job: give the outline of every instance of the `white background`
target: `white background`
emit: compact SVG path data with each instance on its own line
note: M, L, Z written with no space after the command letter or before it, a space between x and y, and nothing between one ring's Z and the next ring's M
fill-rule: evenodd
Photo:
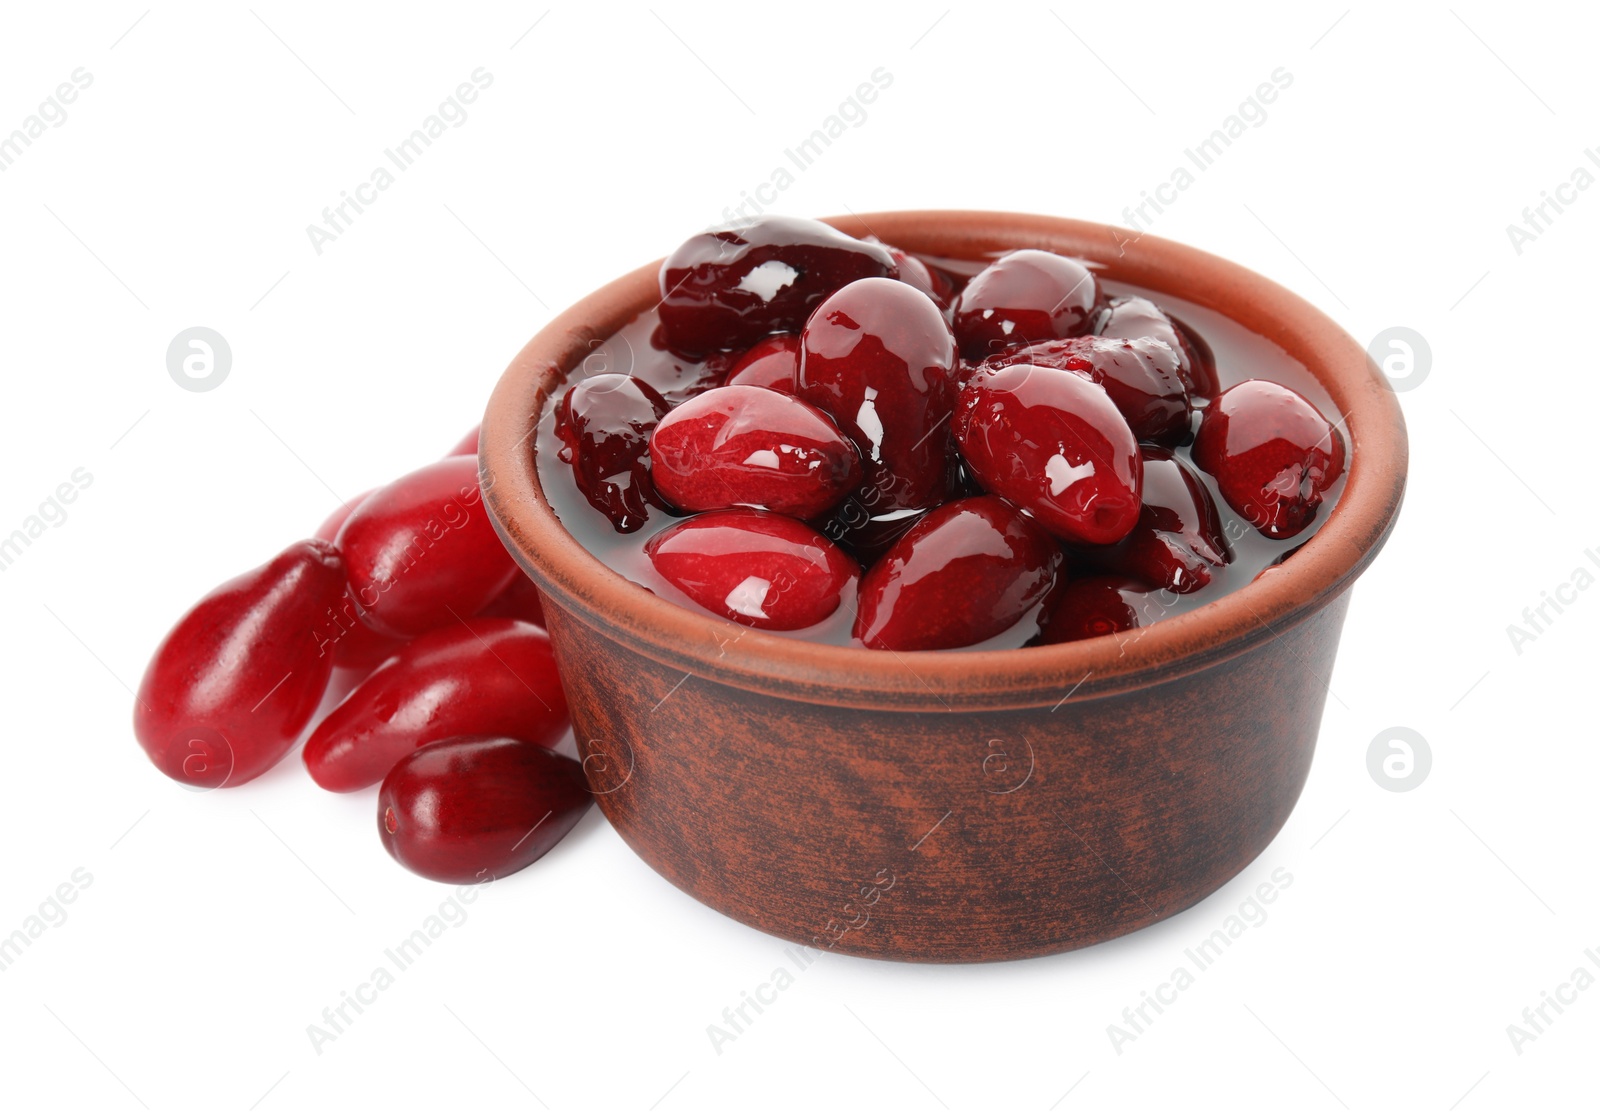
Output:
M1516 253L1506 229L1600 147L1593 83L1594 24L1531 7L1255 6L1201 14L1146 4L1039 8L842 5L618 8L517 5L359 10L261 0L261 5L7 5L0 31L0 134L18 126L79 66L94 82L0 177L0 348L4 369L0 536L11 533L80 466L94 482L1 578L7 740L0 854L0 935L18 927L78 867L94 882L0 977L0 1109L9 1115L220 1115L631 1114L1149 1114L1182 1108L1289 1115L1495 1115L1592 1104L1600 986L1586 990L1519 1056L1506 1029L1600 951L1595 872L1597 589L1584 592L1519 652L1506 629L1582 566L1600 575L1594 477L1596 188ZM321 792L294 757L248 788L198 795L159 777L132 740L129 692L159 636L199 594L310 531L341 500L439 455L473 425L508 358L558 308L716 220L880 66L893 84L775 207L799 215L942 206L1034 211L1116 222L1279 66L1294 83L1151 229L1240 261L1309 297L1363 343L1394 324L1422 331L1434 355L1426 382L1401 396L1413 439L1410 487L1396 534L1353 598L1311 779L1288 826L1257 862L1203 905L1119 942L1050 959L992 966L914 967L830 956L803 973L737 1042L715 1053L706 1028L782 965L785 945L705 910L643 867L596 812L544 862L496 886L320 1056L306 1032L450 893L398 869L377 844L371 796ZM494 77L469 114L320 256L304 231L479 66ZM1294 885L1137 1040L1116 1052L1107 1031L1279 866ZM167 376L168 341L198 323L229 339L235 364L220 389L192 394ZM1388 792L1368 773L1368 744L1395 725L1431 744L1432 771L1411 793Z

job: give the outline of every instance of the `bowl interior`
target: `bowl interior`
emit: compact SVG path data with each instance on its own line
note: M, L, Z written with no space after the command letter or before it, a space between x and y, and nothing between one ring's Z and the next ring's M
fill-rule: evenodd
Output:
M1079 699L1108 695L1197 670L1261 644L1338 596L1371 561L1390 531L1403 494L1407 454L1406 430L1394 395L1360 346L1318 309L1277 284L1235 264L1181 244L1104 225L1031 215L958 211L908 211L826 219L856 237L870 234L910 251L937 257L977 259L1015 248L1040 248L1084 258L1108 279L1151 289L1217 311L1281 348L1311 372L1338 410L1349 435L1350 466L1342 495L1321 529L1268 578L1138 631L1137 642L1115 636L1020 650L892 653L825 645L738 626L660 599L607 568L566 530L547 502L534 463L538 421L590 351L658 300L658 262L634 271L586 297L558 316L527 345L503 375L485 413L480 453L487 505L506 544L544 593L620 642L687 673L758 692L831 704L911 711L978 710L1060 704L1064 685Z

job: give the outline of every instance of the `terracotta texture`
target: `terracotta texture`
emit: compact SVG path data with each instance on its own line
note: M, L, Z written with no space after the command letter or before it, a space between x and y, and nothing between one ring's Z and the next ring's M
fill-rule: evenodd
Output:
M1402 500L1407 452L1405 429L1394 397L1359 345L1311 305L1260 276L1196 249L1100 225L1029 215L947 211L876 214L829 220L840 229L937 256L976 257L1014 247L1041 247L1099 262L1102 274L1220 310L1304 362L1331 394L1351 433L1351 474L1337 508L1316 536L1269 576L1210 604L1136 632L1032 650L892 654L802 642L696 614L640 590L587 554L548 509L533 468L531 429L553 391L591 346L655 303L658 264L635 271L579 302L535 336L502 377L486 413L480 455L487 506L506 544L539 587L592 788L619 833L649 864L697 899L752 926L812 947L903 961L980 961L1028 957L1091 944L1147 925L1196 903L1240 871L1270 842L1292 810L1309 768L1350 586L1385 541Z

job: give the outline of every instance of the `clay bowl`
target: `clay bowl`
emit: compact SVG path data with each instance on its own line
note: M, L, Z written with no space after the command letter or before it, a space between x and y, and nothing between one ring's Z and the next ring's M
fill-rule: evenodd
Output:
M1348 424L1352 455L1346 490L1324 528L1269 578L1151 627L1125 647L1114 637L1015 651L892 654L799 641L699 615L641 590L601 564L564 529L545 501L531 451L536 418L593 345L657 302L657 263L613 281L558 316L522 350L498 383L484 418L481 455L488 508L507 547L540 588L579 743L601 807L628 845L672 883L723 914L806 947L904 961L969 962L1031 957L1089 945L1141 928L1195 904L1248 866L1287 820L1308 773L1351 586L1387 539L1401 502L1407 463L1407 435L1394 396L1359 345L1312 305L1249 270L1184 245L1099 225L1035 215L936 211L884 213L830 220L837 228L936 256L974 258L1013 247L1041 247L1101 263L1105 275L1217 309L1297 357L1325 387Z

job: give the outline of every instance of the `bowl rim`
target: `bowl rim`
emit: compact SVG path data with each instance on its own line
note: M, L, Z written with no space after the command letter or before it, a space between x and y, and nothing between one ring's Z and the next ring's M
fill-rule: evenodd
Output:
M1305 366L1339 407L1349 438L1349 468L1342 496L1321 529L1266 578L1145 628L1076 642L1012 650L895 652L829 645L718 620L658 597L610 569L566 530L544 497L532 445L545 404L595 346L659 301L659 260L608 283L557 315L527 343L502 375L487 405L482 428L479 465L486 508L507 549L559 610L573 613L617 642L691 676L772 696L840 706L912 711L977 711L1081 703L1185 675L1271 642L1339 597L1372 561L1392 530L1405 488L1409 440L1395 393L1363 349L1333 320L1298 295L1241 265L1184 244L1111 226L1066 218L993 211L932 210L873 213L821 219L852 236L869 236L924 255L976 259L1008 248L1041 248L1091 260L1101 275L1190 301L1218 312L1281 347Z

